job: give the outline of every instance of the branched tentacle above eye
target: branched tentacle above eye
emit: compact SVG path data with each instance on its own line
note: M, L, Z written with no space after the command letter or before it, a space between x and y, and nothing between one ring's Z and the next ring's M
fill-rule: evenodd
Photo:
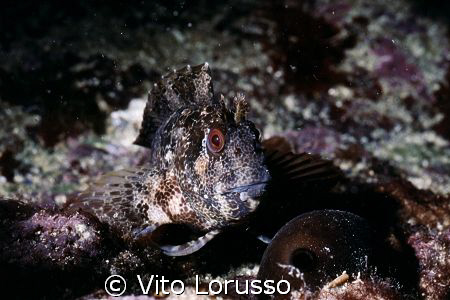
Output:
M234 99L235 109L235 114L234 118L236 123L239 123L245 120L249 111L249 105L247 101L245 99L244 95L239 93Z

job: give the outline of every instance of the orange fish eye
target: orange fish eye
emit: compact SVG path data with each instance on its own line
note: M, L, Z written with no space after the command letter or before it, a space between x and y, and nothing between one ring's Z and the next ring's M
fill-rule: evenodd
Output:
M207 142L207 144L208 150L212 152L213 153L219 153L224 147L225 143L225 139L223 134L221 130L216 128L211 130L210 131L208 135Z

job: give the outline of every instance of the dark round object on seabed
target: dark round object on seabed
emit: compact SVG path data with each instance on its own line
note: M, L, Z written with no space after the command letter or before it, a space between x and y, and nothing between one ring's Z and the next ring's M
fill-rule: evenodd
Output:
M360 217L352 213L334 210L321 210L303 214L295 218L282 227L277 233L263 255L258 276L259 280L288 280L291 285L291 290L306 287L311 290L320 287L334 279L345 271L349 274L365 271L371 255L371 232L366 221Z

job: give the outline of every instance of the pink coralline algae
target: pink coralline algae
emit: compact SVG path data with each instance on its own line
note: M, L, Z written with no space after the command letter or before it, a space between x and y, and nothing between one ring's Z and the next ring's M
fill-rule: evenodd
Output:
M420 273L420 287L422 291L422 295L427 299L447 299L450 295L448 288L450 285L450 230L449 228L441 230L431 230L421 227L408 238L408 242L414 250L419 261Z

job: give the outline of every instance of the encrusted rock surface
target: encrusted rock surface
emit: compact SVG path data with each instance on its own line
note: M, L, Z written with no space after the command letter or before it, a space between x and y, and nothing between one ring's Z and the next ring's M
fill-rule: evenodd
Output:
M109 229L90 216L82 214L68 215L60 211L67 200L105 172L145 164L149 157L148 150L131 144L137 134L148 90L156 79L169 70L187 64L195 65L208 61L213 70L215 90L229 97L244 92L252 107L251 116L266 138L276 135L285 137L295 152L312 152L330 158L344 173L344 179L328 193L308 192L277 212L271 230L276 230L298 214L315 209L340 209L361 215L376 230L383 247L376 274L359 282L353 273L347 284L336 288L299 291L296 295L309 295L313 299L397 299L399 295L422 299L447 299L450 295L450 76L449 5L415 1L322 0L310 1L248 1L227 1L219 5L156 1L134 4L77 3L70 10L58 4L14 4L0 12L0 25L8 29L0 38L0 267L0 279L10 282L9 295L29 295L23 288L33 277L38 294L60 299L91 295L103 288L103 280L111 273L127 276L159 274L190 280L195 273L201 275L204 282L219 275L223 280L243 275L253 278L257 273L250 267L259 263L265 248L246 228L232 229L193 256L173 259L162 256L158 249L129 247L118 240ZM138 286L129 286L128 294L140 295Z

